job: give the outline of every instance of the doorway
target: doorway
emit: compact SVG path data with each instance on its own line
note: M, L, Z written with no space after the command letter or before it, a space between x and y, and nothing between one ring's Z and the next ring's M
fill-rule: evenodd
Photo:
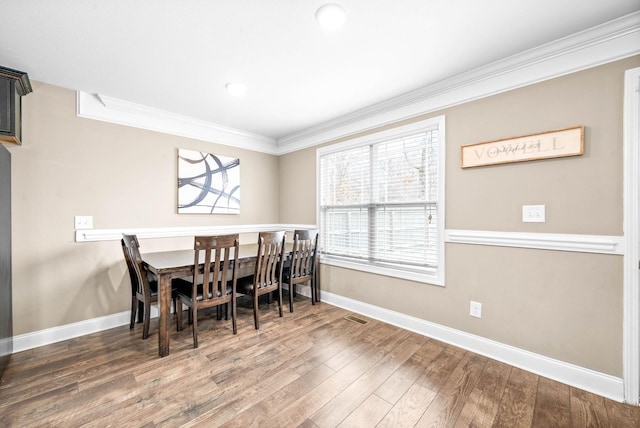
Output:
M635 405L640 405L640 171L640 67L625 71L624 118L624 212L623 231L626 243L624 262L624 277L623 304L624 308L623 331L623 381L625 402Z

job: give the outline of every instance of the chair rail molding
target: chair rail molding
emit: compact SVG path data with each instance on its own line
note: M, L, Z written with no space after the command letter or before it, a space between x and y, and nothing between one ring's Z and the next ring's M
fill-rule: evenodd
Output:
M256 233L264 231L276 231L281 230L292 231L296 229L315 229L318 227L314 224L241 224L237 225L213 226L177 227L149 228L96 229L83 229L75 231L75 242L88 242L120 240L123 233L136 235L139 239L154 238L164 238L183 237L199 235L205 235L243 233Z
M623 255L625 248L625 238L621 236L587 235L573 234L533 233L468 230L446 229L445 234L445 243L452 243L483 245L563 251L582 252Z

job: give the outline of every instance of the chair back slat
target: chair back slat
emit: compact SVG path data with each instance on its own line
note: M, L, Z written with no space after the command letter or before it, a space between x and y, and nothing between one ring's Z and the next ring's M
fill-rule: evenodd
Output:
M239 249L239 234L215 236L196 236L194 240L194 266L198 266L203 262L203 269L194 269L193 278L193 296L197 296L203 300L214 300L227 294L227 281L231 280L234 288L237 280L237 264ZM199 296L198 289L201 285L203 293Z
M294 231L294 238L292 250L287 257L287 267L285 271L284 280L288 286L289 292L289 304L290 312L293 312L293 298L296 293L296 285L310 283L311 289L311 298L313 305L317 301L318 287L318 280L316 270L316 257L319 239L317 230L302 229Z
M317 249L318 235L317 230L296 230L294 233L294 242L291 254L291 274L292 278L297 279L309 278L313 275L315 263L315 258Z
M193 273L191 281L181 278L176 280L177 284L177 296L180 302L176 311L177 315L176 319L178 330L182 330L182 304L188 305L190 311L190 320L192 325L194 349L198 347L198 311L202 308L225 305L228 317L230 305L233 333L237 334L236 315L236 292L239 249L239 233L230 235L206 236L194 236L194 254Z
M256 268L254 278L254 289L258 290L262 288L278 286L282 279L282 253L285 246L285 233L283 232L260 232L258 240L258 252L256 262Z

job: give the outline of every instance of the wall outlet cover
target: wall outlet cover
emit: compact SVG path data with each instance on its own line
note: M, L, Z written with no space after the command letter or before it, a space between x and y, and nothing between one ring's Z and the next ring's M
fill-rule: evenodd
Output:
M482 312L482 304L478 302L471 301L470 304L470 316L478 318L481 318Z

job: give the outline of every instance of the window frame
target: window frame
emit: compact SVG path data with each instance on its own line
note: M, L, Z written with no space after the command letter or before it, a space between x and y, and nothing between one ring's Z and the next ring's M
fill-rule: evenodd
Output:
M320 160L323 155L391 140L434 129L438 130L437 199L436 211L438 240L437 245L437 267L417 270L411 270L400 265L387 264L383 265L370 263L365 260L360 261L324 254L322 250L322 239L320 243L320 261L324 264L376 274L441 286L445 285L445 254L444 250L445 234L445 116L438 116L396 127L390 128L316 149L316 217L318 226L321 226L321 175Z

